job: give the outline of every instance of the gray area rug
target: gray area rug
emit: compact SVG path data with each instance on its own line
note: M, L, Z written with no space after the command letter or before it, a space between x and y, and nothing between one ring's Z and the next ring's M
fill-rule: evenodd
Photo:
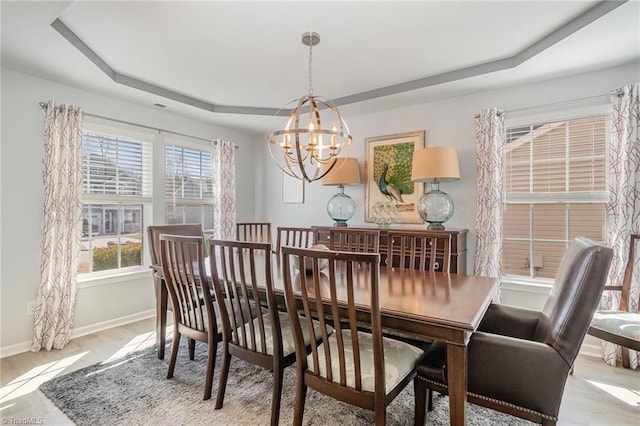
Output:
M272 381L271 373L235 358L232 360L223 409L214 410L221 356L218 352L214 378L213 397L203 402L204 378L206 367L206 345L197 343L195 361L189 361L186 345L180 348L173 379L166 379L169 349L165 360L158 360L155 349L147 349L127 355L118 360L93 365L53 379L40 386L41 391L77 425L226 425L237 426L269 425ZM369 425L374 423L373 413L332 399L309 389L307 395L303 424L328 426ZM413 425L414 413L413 385L411 384L387 407L387 425ZM468 425L529 425L533 424L514 417L473 405L468 403ZM280 420L281 425L292 425L295 390L295 365L285 370ZM427 425L449 425L448 397L436 394L434 400L435 410L427 414Z

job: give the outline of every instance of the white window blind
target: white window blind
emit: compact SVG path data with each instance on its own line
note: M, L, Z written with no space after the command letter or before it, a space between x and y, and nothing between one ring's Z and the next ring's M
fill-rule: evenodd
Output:
M168 223L201 223L204 229L209 229L213 227L213 202L212 169L212 158L210 150L202 150L171 144L167 144L165 148L166 186L165 191L167 207L166 212Z
M544 278L554 278L568 241L579 235L603 242L606 224L605 204L608 195L606 189L607 163L607 138L609 130L609 115L598 115L575 119L527 125L507 129L505 156L505 213L503 227L503 272L508 275Z
M129 139L118 136L88 132L83 132L82 148L83 170L83 193L94 198L106 200L123 198L130 200L134 199L148 201L151 196L151 146L149 142Z

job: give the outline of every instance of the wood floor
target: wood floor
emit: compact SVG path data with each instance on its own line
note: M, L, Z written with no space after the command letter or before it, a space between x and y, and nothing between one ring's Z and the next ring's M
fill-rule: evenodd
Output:
M27 424L66 425L71 423L64 414L36 389L39 385L51 378L107 359L115 355L153 345L155 340L153 319L148 319L72 340L64 350L50 352L26 353L0 359L0 418L3 424ZM632 371L608 366L600 359L580 356L576 363L574 375L569 377L566 385L558 425L581 425L640 426L640 371Z

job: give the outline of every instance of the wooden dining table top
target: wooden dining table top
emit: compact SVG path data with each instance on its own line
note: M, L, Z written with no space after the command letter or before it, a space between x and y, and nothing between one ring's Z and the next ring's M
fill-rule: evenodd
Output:
M379 296L383 327L397 329L401 331L423 334L427 337L465 345L471 333L476 330L493 297L499 283L498 279L464 275L386 267L382 265L380 269L379 284ZM365 313L369 311L370 293L366 278L356 276L354 289L356 305ZM273 283L276 293L284 293L284 286L280 266L274 268ZM323 287L324 282L320 282L322 297L329 297L329 287ZM337 289L338 298L346 292L346 287Z

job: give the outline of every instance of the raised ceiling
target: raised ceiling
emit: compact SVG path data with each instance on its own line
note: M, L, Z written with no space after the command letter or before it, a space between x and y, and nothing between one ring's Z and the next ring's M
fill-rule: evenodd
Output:
M527 1L493 2L476 1L350 2L226 2L136 1L16 2L2 1L2 66L69 85L150 106L158 102L176 113L252 132L265 132L275 120L271 113L307 92L308 49L299 41L304 31L318 31L322 41L313 51L313 86L315 93L337 101L344 115L348 117L506 86L522 84L640 60L640 2L572 1ZM231 109L240 113L218 112Z

